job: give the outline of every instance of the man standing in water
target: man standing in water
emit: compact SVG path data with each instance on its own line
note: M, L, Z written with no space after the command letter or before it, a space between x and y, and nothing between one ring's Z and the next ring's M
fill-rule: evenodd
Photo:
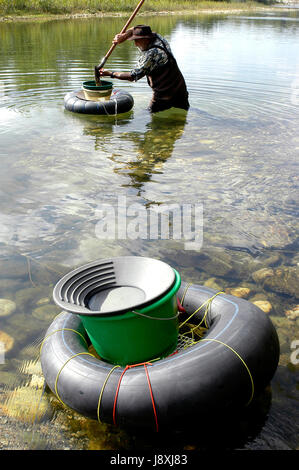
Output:
M188 92L185 81L183 76L172 53L169 45L165 38L158 34L152 32L150 26L142 25L138 25L126 31L125 33L117 34L112 43L119 44L127 40L134 40L135 46L139 48L141 52L141 56L139 60L138 67L130 72L113 72L103 69L100 70L100 76L115 78L122 80L137 81L146 75L149 86L153 89L153 95L149 107L150 112L154 113L174 107L189 110Z

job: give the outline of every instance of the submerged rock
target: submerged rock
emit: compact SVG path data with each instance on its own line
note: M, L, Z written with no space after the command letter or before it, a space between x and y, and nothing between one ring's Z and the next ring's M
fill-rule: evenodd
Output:
M270 302L266 300L257 300L252 303L257 306L263 311L266 313L268 313L272 310L272 306Z
M8 399L6 401L1 407L4 414L8 416L16 418L23 422L32 423L43 420L50 414L49 403L43 394L40 388L36 388L35 383L33 387L21 387L16 389L9 393Z
M14 338L9 335L3 331L0 330L0 344L4 345L4 352L6 353L12 349L14 345Z
M216 253L210 252L206 252L200 254L196 259L196 263L199 269L212 276L216 275L222 277L228 276L232 272L233 268L231 258L227 253L222 252ZM192 262L194 265L194 260Z
M42 298L35 303L38 305L38 306L48 304L50 302L50 298L49 297L45 297L43 298Z
M299 304L297 305L291 309L285 311L285 313L286 317L290 320L297 320L295 319L299 318Z
M281 256L279 254L275 253L274 253L269 256L265 261L264 259L264 264L269 267L271 267L278 266L281 262Z
M53 320L53 319L59 312L58 308L54 305L48 304L38 307L32 311L32 313L33 317L38 319L41 320L47 321L49 322Z
M9 299L0 298L0 317L8 316L15 311L16 307L16 306L15 302Z
M239 286L241 287L230 288L226 288L225 291L227 293L234 296L241 298L248 298L249 295L251 291L249 288Z
M217 279L214 277L212 277L210 278L204 282L204 286L220 291L222 290L221 286L217 283Z
M299 299L299 291L298 287L299 283L299 268L296 266L292 266L288 267L280 267L275 269L269 268L264 268L253 273L252 276L256 283L262 283L264 287L268 289L277 293L294 296Z
M17 338L19 347L22 347L29 342L31 337L38 337L41 333L41 325L31 314L31 310L26 313L20 313L18 312L8 318L6 328L7 333Z
M298 298L299 296L299 288L298 290L299 282L299 271L298 267L282 267L274 270L274 275L266 278L265 281L264 286L275 292L284 294L294 296Z
M26 288L22 289L16 292L15 300L19 308L26 311L34 305L41 299L44 298L49 297L50 287L48 286L40 286L32 287L33 286Z
M274 270L271 268L262 268L252 273L252 277L256 283L261 283L265 281L265 279L269 277L274 275Z

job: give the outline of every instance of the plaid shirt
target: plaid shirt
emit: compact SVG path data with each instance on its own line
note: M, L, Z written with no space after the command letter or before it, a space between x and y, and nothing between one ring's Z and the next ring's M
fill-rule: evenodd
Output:
M167 49L171 54L171 49L168 42L157 33L157 37L152 44L150 49L143 51L141 51L141 55L138 62L137 68L131 71L131 75L135 82L147 75L150 75L155 68L160 66L166 64L168 60L168 56L165 51L153 46L160 46L165 48L165 45Z

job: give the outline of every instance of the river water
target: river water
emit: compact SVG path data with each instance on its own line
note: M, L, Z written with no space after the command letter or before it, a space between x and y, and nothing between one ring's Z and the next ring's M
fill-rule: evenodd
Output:
M92 116L70 113L64 109L63 98L66 93L80 88L83 81L93 79L93 69L110 47L111 39L123 26L123 18L58 20L41 22L1 23L0 88L1 192L0 209L0 339L6 349L0 356L0 449L81 449L152 450L159 446L179 451L221 448L230 449L277 450L298 448L298 305L298 183L297 160L299 145L299 12L279 10L265 14L145 16L142 21L167 38L187 81L191 106L187 116L176 113L152 116L145 110L152 94L144 78L136 83L114 81L114 86L132 93L135 103L132 112L116 116ZM59 311L51 299L53 285L69 270L95 259L120 255L139 255L160 258L178 270L185 281L207 285L226 292L241 287L250 301L260 303L277 328L281 347L279 367L256 412L204 433L199 432L201 423L190 423L189 433L171 436L136 435L83 418L62 406L48 390L44 391L38 358L38 345L51 321ZM193 215L179 235L139 225L145 214L171 205L181 216L187 208ZM134 68L139 53L130 41L117 47L106 66L116 71L127 71ZM113 230L105 218L107 211L116 219L121 206L128 214L122 221L122 234Z

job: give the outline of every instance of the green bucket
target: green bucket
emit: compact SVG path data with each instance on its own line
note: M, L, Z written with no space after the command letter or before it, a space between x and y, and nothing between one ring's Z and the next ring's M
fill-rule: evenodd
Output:
M110 99L113 87L113 86L112 82L101 80L101 85L97 86L95 81L93 80L91 81L85 81L82 85L85 98L85 99L93 101L106 101Z
M102 359L111 363L123 366L148 361L160 357L165 357L170 354L176 349L178 338L178 310L176 294L181 284L181 279L179 274L175 269L175 282L172 288L160 299L152 304L137 310L132 310L122 314L106 316L93 316L79 315L95 350Z

